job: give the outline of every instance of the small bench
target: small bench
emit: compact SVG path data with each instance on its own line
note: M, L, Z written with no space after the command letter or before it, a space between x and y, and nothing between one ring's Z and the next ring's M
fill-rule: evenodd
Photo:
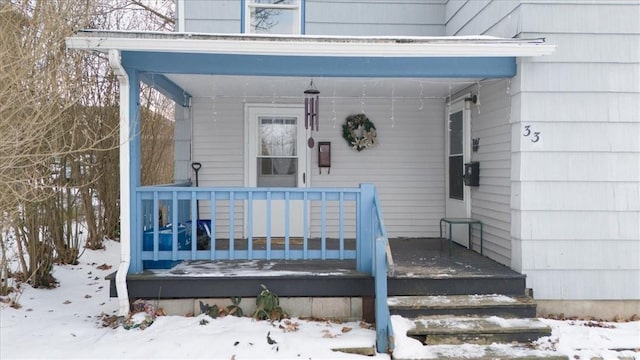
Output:
M442 235L442 223L448 224L448 234L449 256L453 255L452 254L452 225L465 224L468 226L469 238L469 249L472 249L472 225L477 224L480 228L480 254L483 255L483 225L481 221L476 219L470 218L440 218L440 238L441 252L443 249L442 243L444 239Z

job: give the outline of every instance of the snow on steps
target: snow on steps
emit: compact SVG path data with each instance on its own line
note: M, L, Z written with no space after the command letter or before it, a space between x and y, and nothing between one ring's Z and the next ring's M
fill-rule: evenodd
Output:
M530 297L493 294L489 295L412 296L403 296L389 297L388 302L391 313L411 320L414 326L406 331L406 336L418 340L440 358L454 359L461 358L494 359L566 359L566 357L551 356L529 348L524 345L545 336L551 335L551 329L535 318L536 304ZM461 347L469 347L470 353L459 354ZM451 352L450 347L454 347L455 351ZM505 354L504 349L510 349Z
M526 343L534 341L542 337L551 335L551 329L536 319L508 319L492 316L490 317L427 317L415 319L416 328L407 331L408 336L418 340L427 345L456 344L477 344L486 345L494 343Z
M494 316L498 316L508 318L524 318L535 317L536 313L536 305L532 298L528 297L515 297L503 295L493 294L491 295L460 295L438 296L404 296L388 297L388 303L391 313L411 318L411 317L435 315Z

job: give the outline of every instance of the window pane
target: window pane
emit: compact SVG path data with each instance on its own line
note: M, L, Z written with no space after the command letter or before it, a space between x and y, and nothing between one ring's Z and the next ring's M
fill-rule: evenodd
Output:
M461 200L464 200L463 165L463 155L457 156L451 156L449 159L449 198Z
M259 128L259 145L260 143L259 155L264 156L297 156L297 133L296 118L271 118L261 117Z
M461 154L463 153L463 115L462 111L460 111L450 115L450 121L449 125L450 129L449 135L450 155Z
M251 26L250 33L277 34L294 34L298 33L297 27L298 15L298 9L281 9L273 8L251 7L251 17L250 22Z
M298 1L299 0L251 0L251 3L260 4L268 4L287 5L297 5Z
M257 173L258 173L257 182L257 187L297 187L297 176L298 158L262 158L257 162L258 166Z

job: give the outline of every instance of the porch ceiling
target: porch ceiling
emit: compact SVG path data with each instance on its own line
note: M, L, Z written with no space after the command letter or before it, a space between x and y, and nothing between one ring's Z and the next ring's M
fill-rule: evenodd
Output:
M367 98L444 98L480 80L473 78L376 78L339 78L313 77L314 84L321 93L322 97L329 98L333 96L337 98L359 98L363 96ZM223 97L252 99L261 98L302 98L304 89L308 88L311 77L238 76L215 75L177 74L168 74L167 77L194 97Z

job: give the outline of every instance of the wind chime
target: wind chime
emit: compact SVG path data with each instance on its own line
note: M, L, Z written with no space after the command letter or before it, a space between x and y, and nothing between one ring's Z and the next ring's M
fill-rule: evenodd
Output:
M305 129L311 129L311 131L319 131L319 96L320 92L315 86L312 79L308 88L304 92L305 114ZM314 144L314 140L312 136L308 139L308 147L313 148Z

